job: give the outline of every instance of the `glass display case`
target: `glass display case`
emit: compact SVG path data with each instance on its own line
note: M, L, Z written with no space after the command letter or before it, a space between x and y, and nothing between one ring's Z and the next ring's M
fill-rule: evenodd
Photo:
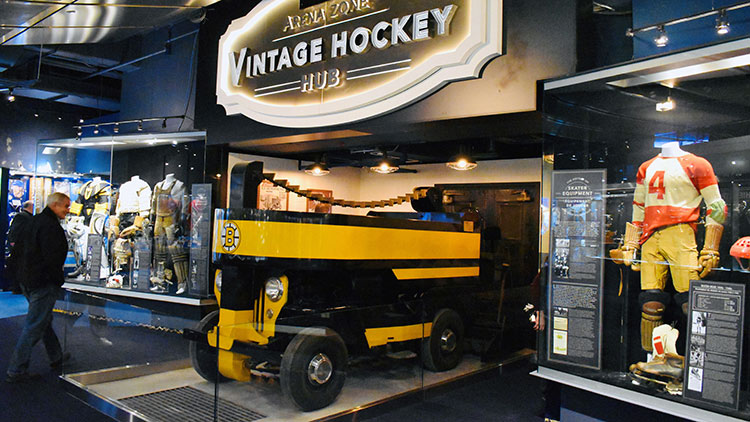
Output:
M697 70L695 59L711 64L718 47L724 59L740 53L721 45L709 51L701 49L545 83L544 101L545 129L544 185L549 205L550 233L542 238L546 298L543 302L547 330L538 337L540 374L555 380L679 416L710 420L750 420L748 405L748 349L746 287L750 279L748 263L750 256L750 130L744 109L749 88L733 72Z
M199 323L190 319L112 301L94 293L70 291L57 303L54 326L66 350L73 357L61 368L64 390L117 420L146 421L160 420L241 421L266 420L303 421L322 420L358 412L385 401L419 392L456 377L469 375L484 365L474 356L466 356L455 369L441 372L425 371L416 352L422 347L419 339L401 349L383 344L373 351L336 354L327 349L324 359L317 353L308 356L304 349L332 338L323 329L309 328L306 321L291 319L284 323L283 332L300 333L299 341L290 344L306 361L297 358L290 371L287 361L275 362L271 355L237 356L243 359L232 359L237 379L229 379L217 371L220 365L223 373L227 373L225 351L203 343L185 341L183 335L185 328L206 329L218 318L218 311L211 312ZM213 329L224 337L248 330L246 324L227 324ZM347 317L347 310L334 310L324 314L318 313L305 316L323 320ZM375 314L384 314L394 309L384 306L362 309ZM308 366L314 360L317 365L308 378ZM329 372L328 362L335 363L335 370ZM298 372L301 364L305 372Z
M217 308L204 308L201 318L183 318L105 300L98 294L72 291L59 305L76 355L82 356L66 367L64 377L72 393L121 420L232 420L310 420L356 419L381 412L384 407L423 400L428 392L443 391L450 382L469 382L496 375L498 367L530 356L531 350L517 348L519 339L504 340L504 334L511 333L512 315L523 311L504 295L521 294L509 287L517 280L500 253L504 253L498 228L487 234L476 210L455 213L431 212L375 212L365 215L267 210L256 208L258 178L243 178L248 183L233 183L251 206L214 210L211 256ZM491 199L493 205L511 204L526 221L537 220L531 191L503 185L471 190ZM453 186L447 191L455 208L472 199ZM134 337L142 338L141 349L131 341ZM505 235L513 242L521 230ZM526 332L531 332L528 321L523 321ZM432 195L441 202L445 195Z
M211 186L205 184L205 141L203 132L121 135L80 139L63 139L38 142L36 173L22 182L27 182L37 211L43 208L45 199L51 192L64 192L72 198L71 211L64 224L71 246L66 269L67 281L72 284L174 296L205 297L211 295L208 278L211 195Z

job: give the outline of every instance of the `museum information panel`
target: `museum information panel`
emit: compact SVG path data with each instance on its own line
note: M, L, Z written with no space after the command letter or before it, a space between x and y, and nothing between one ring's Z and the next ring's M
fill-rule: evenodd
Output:
M606 174L604 170L554 171L552 178L552 226L551 235L548 292L551 328L548 332L549 337L548 360L555 361L586 367L601 368L601 351L603 260L604 191L606 184Z
M744 314L745 286L740 284L732 284L693 280L690 285L689 340L689 355L685 367L685 382L684 397L737 410L739 404L740 376L742 357L742 342Z

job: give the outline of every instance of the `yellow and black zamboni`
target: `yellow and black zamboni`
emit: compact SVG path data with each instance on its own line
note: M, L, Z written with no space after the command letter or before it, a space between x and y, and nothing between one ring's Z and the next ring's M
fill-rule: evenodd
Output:
M265 372L278 376L284 394L303 411L325 407L334 401L344 385L349 357L387 348L405 347L418 351L425 368L434 371L445 371L456 367L462 359L465 327L471 319L472 294L479 286L480 235L466 222L423 221L405 218L272 211L247 208L216 209L214 227L215 292L220 308L202 319L195 330L185 330L185 336L191 340L190 352L194 368L203 378L214 382L228 380L249 381L254 373Z

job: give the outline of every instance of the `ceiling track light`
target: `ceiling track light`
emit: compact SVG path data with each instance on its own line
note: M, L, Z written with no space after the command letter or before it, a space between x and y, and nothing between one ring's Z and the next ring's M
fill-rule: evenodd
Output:
M670 20L656 23L638 28L630 28L626 30L625 35L629 37L634 37L637 33L659 30L661 34L653 40L659 46L665 46L668 39L665 34L665 29L667 26L680 24L717 15L715 28L718 35L725 35L730 31L730 27L727 16L728 12L750 7L750 1L746 1L717 9L712 9L683 16ZM656 40L660 39L663 35L665 40L661 45Z
M9 91L7 98L8 102L14 102L16 99L14 94L13 93L13 88L10 88Z
M144 128L144 122L161 122L161 127L166 130L167 126L167 121L170 119L185 119L186 115L182 115L178 116L173 116L155 117L136 119L116 121L92 123L88 124L83 124L84 120L83 118L78 119L81 124L72 127L80 132L84 128L92 128L95 135L99 133L99 127L105 128L112 125L112 133L116 134L120 134L120 125L127 124L137 124L136 128L138 132L143 132Z
M667 97L666 101L662 102L658 102L656 105L656 111L661 112L665 112L673 110L675 108L675 104L671 97Z
M716 21L716 31L718 35L723 35L728 34L730 30L729 26L730 26L726 15L726 11L727 10L723 9L719 11L719 15Z

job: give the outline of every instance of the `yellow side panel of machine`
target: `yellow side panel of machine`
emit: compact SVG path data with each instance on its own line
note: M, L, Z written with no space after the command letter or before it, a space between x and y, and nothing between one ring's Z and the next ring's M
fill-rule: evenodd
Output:
M249 381L251 378L251 374L249 369L245 367L244 362L247 358L247 356L223 350L219 350L218 364L219 372L226 377L240 381Z
M428 279L441 278L464 277L474 277L479 276L479 267L436 267L434 268L407 268L393 269L392 271L398 280Z
M224 220L217 222L217 234L215 238L214 250L219 253L247 256L258 256L280 258L351 260L462 259L478 259L480 251L480 233L474 233L366 227L260 221ZM231 231L231 238L223 236L229 240L222 240L221 230Z
M417 324L405 326L390 327L368 328L365 331L365 335L370 348L384 345L388 343L405 341L429 337L432 327L432 323Z

